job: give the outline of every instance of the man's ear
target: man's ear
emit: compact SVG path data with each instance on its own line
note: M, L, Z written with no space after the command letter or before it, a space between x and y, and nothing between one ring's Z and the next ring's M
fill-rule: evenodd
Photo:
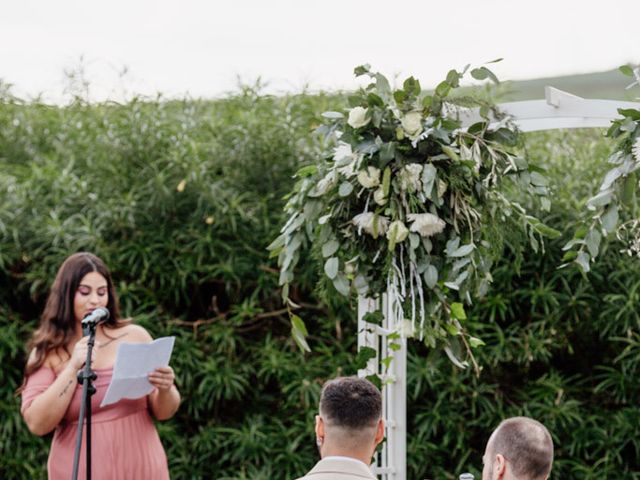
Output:
M504 478L506 471L506 460L502 454L496 454L494 461L494 476L499 479Z
M315 419L315 430L316 438L320 439L324 439L325 434L324 427L324 422L321 416L316 414Z
M380 444L384 438L384 432L385 434L384 427L384 421L381 417L377 425L376 433L374 441L376 446Z

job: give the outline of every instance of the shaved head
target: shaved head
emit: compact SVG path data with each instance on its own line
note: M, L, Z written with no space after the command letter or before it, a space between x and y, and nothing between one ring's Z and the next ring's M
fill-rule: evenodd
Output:
M546 427L539 422L527 417L514 417L503 421L492 434L487 445L485 457L485 462L492 462L497 455L501 455L510 467L510 472L516 480L544 480L549 476L552 465L554 452L553 441ZM493 466L489 464L489 472Z

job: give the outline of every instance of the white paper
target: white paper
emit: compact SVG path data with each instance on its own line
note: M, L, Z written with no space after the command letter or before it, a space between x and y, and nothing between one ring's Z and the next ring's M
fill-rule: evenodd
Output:
M123 398L132 399L140 398L150 393L154 388L148 380L147 375L158 367L164 367L168 366L175 340L175 336L159 338L149 344L135 343L122 343L118 345L112 379L100 407L115 403Z

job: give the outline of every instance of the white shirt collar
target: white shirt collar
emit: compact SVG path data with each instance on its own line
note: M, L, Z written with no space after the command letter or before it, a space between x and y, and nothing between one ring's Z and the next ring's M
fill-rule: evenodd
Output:
M358 464L364 465L368 468L370 468L370 466L365 464L365 463L358 459L352 457L342 456L327 456L322 459L325 460L330 459L334 460L338 460L349 461L354 462Z

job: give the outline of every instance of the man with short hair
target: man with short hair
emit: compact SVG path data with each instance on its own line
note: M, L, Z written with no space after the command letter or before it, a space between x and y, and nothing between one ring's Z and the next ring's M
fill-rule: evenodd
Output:
M315 432L321 459L307 475L298 480L341 480L376 479L369 467L377 445L384 439L384 422L382 418L382 398L379 390L368 380L356 377L341 377L326 382L322 390L319 409L319 413L316 417Z
M539 422L527 417L514 417L503 421L492 434L487 444L483 460L484 467L482 476L482 480L547 480L550 474L552 465L554 452L553 441L546 427Z

